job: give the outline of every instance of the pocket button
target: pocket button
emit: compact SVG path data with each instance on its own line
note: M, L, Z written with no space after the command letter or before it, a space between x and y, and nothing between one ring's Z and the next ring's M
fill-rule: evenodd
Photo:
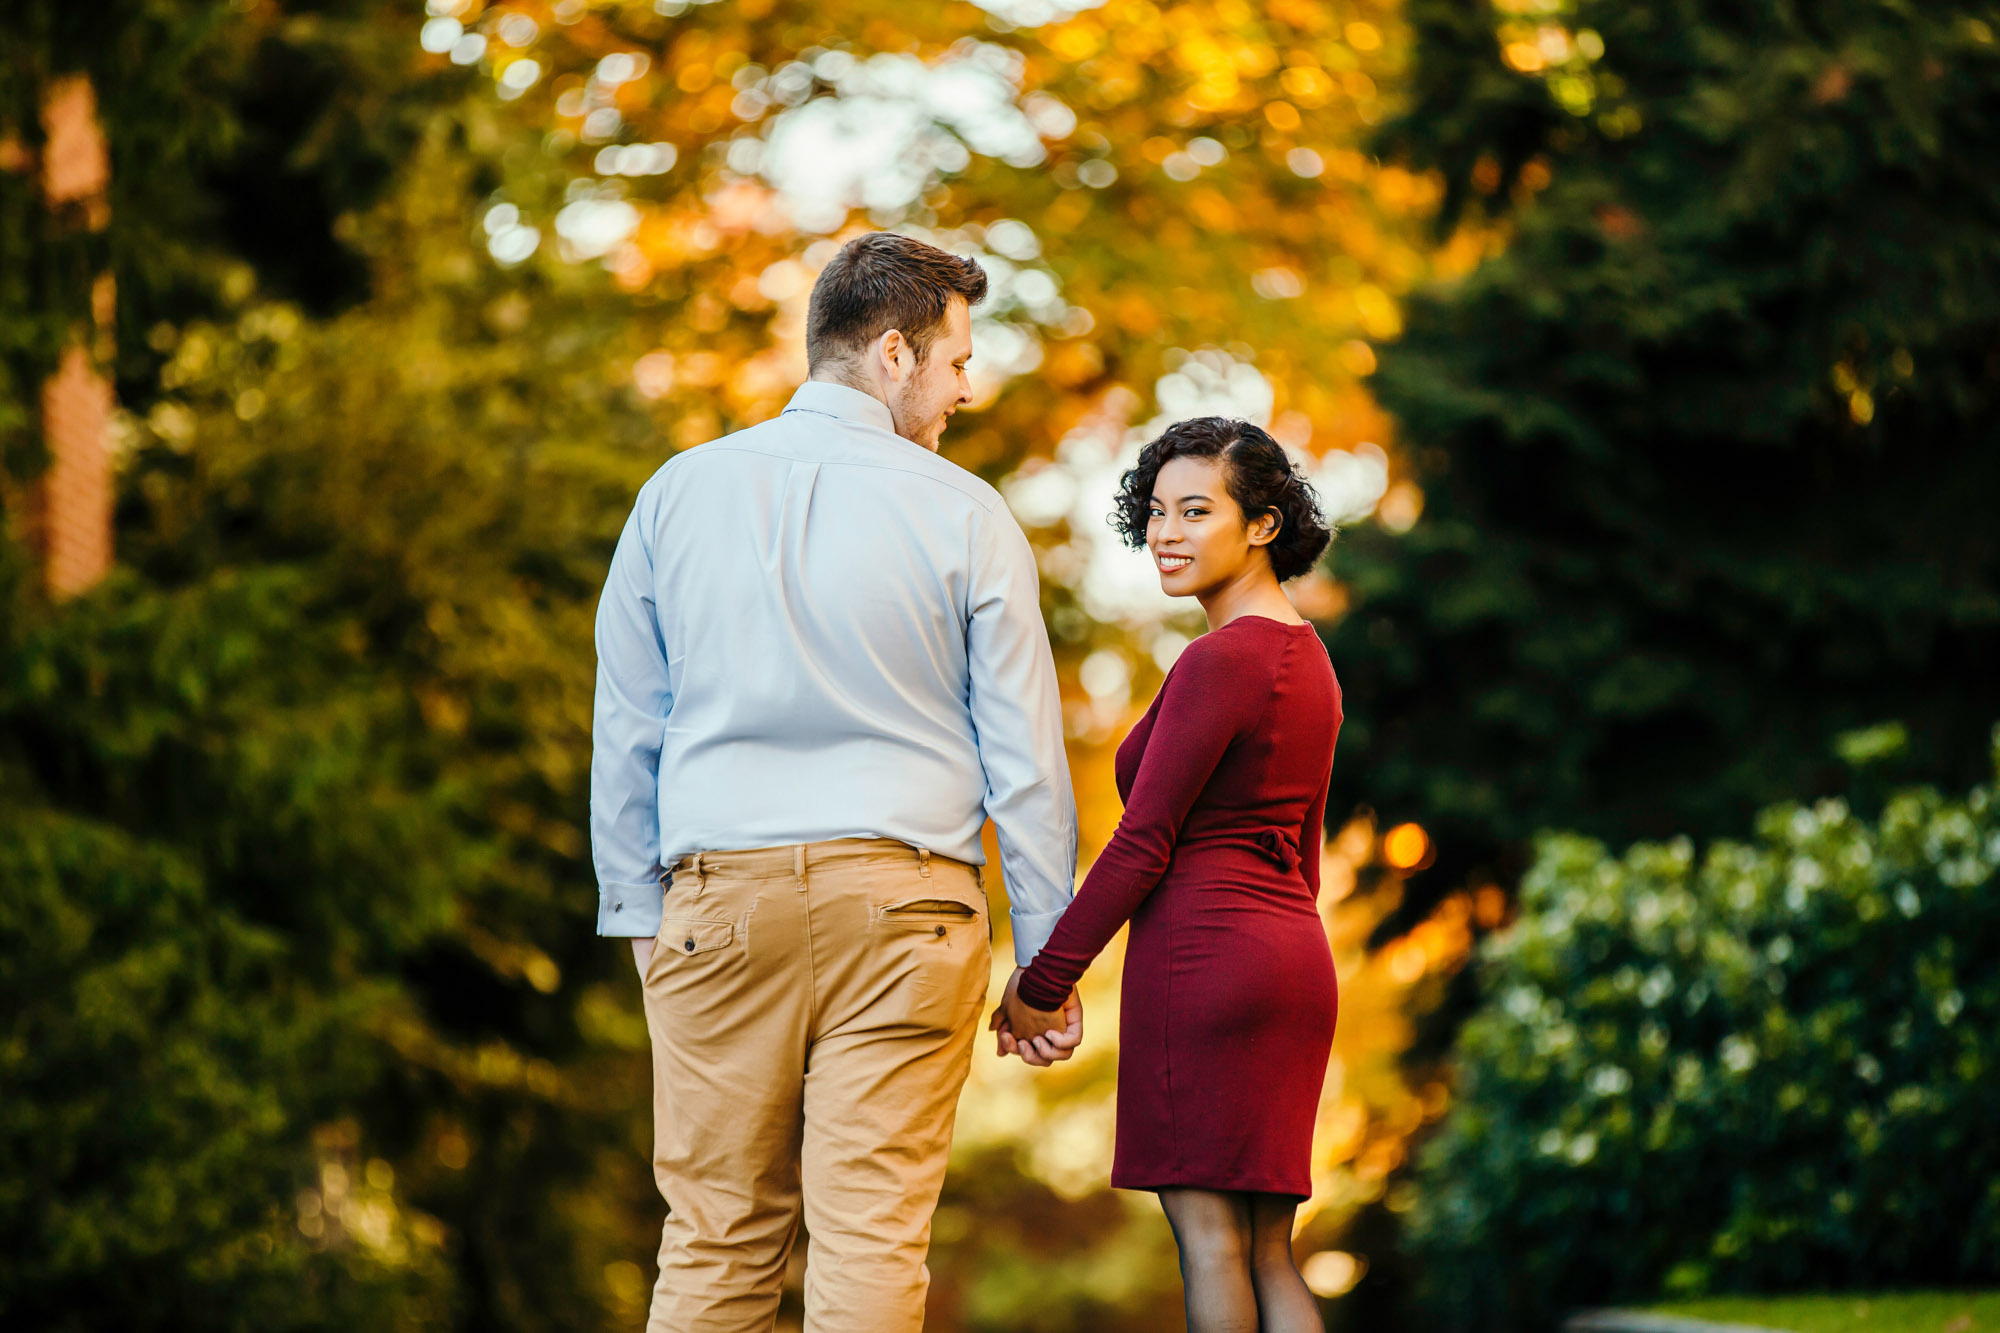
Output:
M947 928L941 924L934 927L934 932L937 937L944 937L947 932Z
M693 952L696 946L696 941L692 938L688 938L685 942L685 948L689 953Z

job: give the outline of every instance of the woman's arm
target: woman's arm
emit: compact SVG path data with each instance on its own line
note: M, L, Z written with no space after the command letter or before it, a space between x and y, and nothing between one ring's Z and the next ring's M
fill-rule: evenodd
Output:
M1303 874L1313 900L1317 904L1320 889L1321 851L1326 836L1325 819L1330 782L1332 755L1329 753L1329 770L1327 778L1307 812L1298 844L1301 856ZM1329 749L1335 748L1343 720L1342 695L1336 678L1333 683L1331 731Z
M1163 686L1160 707L1119 826L1044 947L1020 979L1017 995L1030 1008L1046 1012L1059 1009L1088 965L1144 901L1166 872L1183 821L1233 740L1256 724L1268 703L1271 667L1256 638L1209 634L1189 646Z
M1298 842L1301 861L1301 871L1314 903L1318 901L1321 879L1321 853L1325 838L1325 815L1328 791L1327 785L1323 784L1318 795L1309 806L1302 825Z

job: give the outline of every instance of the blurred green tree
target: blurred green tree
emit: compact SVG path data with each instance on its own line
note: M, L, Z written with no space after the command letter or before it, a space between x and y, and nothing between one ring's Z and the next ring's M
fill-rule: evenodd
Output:
M10 556L0 588L0 794L0 1083L0 1313L17 1326L78 1331L108 1326L233 1330L435 1327L451 1303L435 1223L399 1209L378 1165L312 1151L309 1128L348 1110L347 1093L381 1062L360 1034L398 1008L395 992L354 964L409 927L381 910L351 916L358 885L407 869L414 918L437 903L436 863L412 835L420 825L354 740L380 733L385 700L342 687L324 631L298 618L302 581L278 571L230 575L164 595L123 578L55 626L24 597L27 569Z
M1328 637L1350 699L1333 808L1360 801L1431 828L1439 851L1415 910L1466 877L1518 874L1528 840L1543 828L1575 828L1609 840L1727 832L1765 802L1841 791L1850 780L1835 739L1892 720L1903 739L1865 756L1884 777L1971 783L1986 760L1976 740L2000 703L2000 452L1992 447L2000 419L2000 178L1984 167L2000 144L2000 49L1988 5L1794 7L1781 4L1412 0L1413 100L1377 146L1445 179L1444 226L1468 222L1494 239L1494 254L1468 276L1418 295L1374 382L1425 490L1422 518L1405 537L1366 527L1346 535L1331 557L1353 606Z
M366 297L369 275L362 257L336 234L344 216L381 198L430 113L464 92L465 81L427 77L409 43L407 13L391 0L327 0L285 7L206 0L118 0L88 7L28 0L0 22L0 310L0 431L16 478L34 474L40 452L32 407L37 387L78 325L91 318L91 285L101 273L116 277L118 339L112 361L125 400L144 406L156 390L160 357L142 334L157 323L219 313L253 286L328 314ZM41 178L45 99L52 86L75 75L89 79L109 154L108 225L44 203Z
M17 588L0 721L9 804L0 822L0 846L38 847L42 823L73 818L174 871L174 898L146 909L193 933L175 947L237 950L208 972L157 959L189 1012L227 1021L188 1029L187 1044L215 1043L204 1069L114 1058L142 1038L121 1025L102 1036L74 1011L62 1046L28 1040L28 1023L59 1024L62 992L20 1012L18 1085L85 1093L111 1115L179 1118L179 1137L126 1133L130 1172L167 1169L190 1139L213 1142L212 1198L184 1192L159 1207L213 1218L212 1244L259 1253L271 1232L344 1281L390 1259L425 1276L424 1300L382 1283L379 1320L301 1287L290 1317L300 1327L434 1325L449 1306L469 1325L545 1330L612 1323L628 1301L605 1271L645 1229L643 1030L632 1015L627 976L570 895L589 878L580 826L587 758L589 616L603 559L632 490L656 461L646 416L603 382L603 341L618 331L613 311L464 260L465 165L441 142L420 153L408 184L356 226L377 291L349 314L313 322L289 304L249 300L228 323L194 322L161 339L167 395L137 422L120 529L124 567L102 590L57 611ZM30 921L6 943L24 978L146 969L156 943L117 915L138 893L122 875L99 880L72 864L48 872L79 895L73 949L54 958ZM149 1293L100 1279L120 1251L68 1256L93 1281L53 1287L55 1270L21 1268L0 1279L0 1308L62 1308L94 1327ZM38 1160L35 1189L0 1224L26 1253L63 1239L47 1229L46 1200L120 1194L98 1153ZM161 1287L226 1328L262 1326L228 1301L205 1302L205 1266L175 1249L153 1256ZM95 1051L106 1083L82 1088L70 1044ZM234 1133L231 1097L255 1097L259 1120ZM515 336L536 315L561 331L546 344ZM27 1161L41 1144L39 1121L8 1146ZM226 1043L270 1023L239 1064Z
M125 469L120 571L101 591L56 612L9 554L0 661L0 855L9 913L0 949L9 1114L0 1135L9 1186L0 1195L0 1311L40 1326L577 1328L616 1322L632 1301L605 1266L652 1226L643 1175L643 1032L607 986L619 963L557 891L587 879L577 821L588 710L588 616L603 555L636 482L657 462L648 419L603 374L622 303L604 280L564 270L506 276L468 254L467 212L509 141L464 72L428 68L408 5L361 0L323 5L32 6L8 19L1 184L8 463L18 481L39 468L32 396L105 271L116 276ZM91 77L112 162L108 227L44 208L34 167L40 89L77 72Z

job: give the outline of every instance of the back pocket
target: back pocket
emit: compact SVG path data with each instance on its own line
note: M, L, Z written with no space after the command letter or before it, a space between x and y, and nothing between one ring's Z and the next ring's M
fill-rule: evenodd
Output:
M980 913L971 905L957 900L941 898L914 898L884 905L878 909L878 919L891 924L904 924L916 927L974 921Z
M672 996L691 984L711 992L715 988L701 984L715 977L718 971L730 971L729 960L740 957L740 952L729 947L736 942L737 933L735 923L705 919L664 917L644 979L649 992Z
M696 955L726 947L734 942L735 926L730 922L681 918L664 918L656 944L656 950L663 946L670 952L684 955Z
M941 1034L953 1032L973 1018L984 995L991 969L986 922L981 908L963 900L941 897L934 892L888 902L875 909L874 918L883 967L900 978L896 990L906 998L904 1019L913 1026Z

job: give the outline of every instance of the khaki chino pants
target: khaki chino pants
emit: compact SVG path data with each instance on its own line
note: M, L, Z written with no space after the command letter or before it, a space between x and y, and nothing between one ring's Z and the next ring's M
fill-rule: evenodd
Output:
M896 1333L921 1329L929 1278L925 1260L955 1116L991 968L987 906L975 868L886 840L844 840L754 851L706 853L678 864L643 989L655 1070L655 1177L668 1206L648 1333L748 1333L772 1328L801 1214L809 1233L805 1325L809 1333Z

